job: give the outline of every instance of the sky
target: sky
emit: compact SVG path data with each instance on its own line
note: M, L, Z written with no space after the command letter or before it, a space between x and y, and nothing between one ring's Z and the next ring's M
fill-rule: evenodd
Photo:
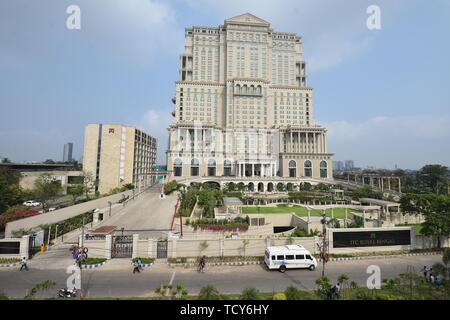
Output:
M167 148L167 128L174 120L170 113L175 108L170 99L175 95L175 82L179 76L179 55L184 52L184 28L195 26L220 26L225 19L249 12L269 22L275 31L298 33L302 38L304 59L308 64L308 86L314 88L313 110L316 123L328 128L328 148L336 160L353 159L358 167L418 169L426 164L437 163L450 166L450 9L450 0L423 1L413 0L278 0L231 0L225 1L194 0L1 0L0 5L0 156L19 162L27 161L62 160L64 143L74 142L74 158L82 157L84 126L89 123L118 123L137 127L158 138L158 164L165 164L165 152ZM78 5L81 11L81 30L69 30L65 23L70 15L66 10L70 5ZM367 9L371 4L380 7L381 30L367 29Z

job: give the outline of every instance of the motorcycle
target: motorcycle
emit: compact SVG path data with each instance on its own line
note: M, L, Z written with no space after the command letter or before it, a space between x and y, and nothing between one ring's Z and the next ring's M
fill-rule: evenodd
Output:
M77 289L75 288L70 289L68 288L61 288L58 293L58 296L64 298L75 298L77 295Z

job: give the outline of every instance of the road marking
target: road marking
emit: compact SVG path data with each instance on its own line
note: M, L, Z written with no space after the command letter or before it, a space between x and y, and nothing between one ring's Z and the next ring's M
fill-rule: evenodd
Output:
M172 275L170 280L169 285L172 285L175 275L176 272L174 271Z

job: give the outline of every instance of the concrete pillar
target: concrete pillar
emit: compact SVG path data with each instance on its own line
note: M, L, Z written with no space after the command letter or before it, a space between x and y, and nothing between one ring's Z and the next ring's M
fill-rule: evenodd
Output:
M388 190L391 190L390 177L388 179Z
M384 188L383 183L384 178L382 176L381 179L381 190L383 191Z
M252 177L254 177L254 165L252 162L251 167L251 171L252 169L251 176Z
M148 239L148 243L147 254L149 258L153 258L153 244L154 240L152 239Z
M106 235L105 238L105 258L107 259L111 259L112 257L112 235ZM133 245L134 247L134 242Z
M171 257L173 258L177 258L177 240L178 239L175 238L171 239L172 244Z
M400 194L401 192L401 180L402 179L398 178L398 187Z
M132 258L134 258L138 257L138 246L139 234L133 234L133 243L132 254Z
M25 235L24 237L23 235L20 241L20 246L19 248L20 258L26 257L24 258L29 259L29 240L30 236L29 235Z

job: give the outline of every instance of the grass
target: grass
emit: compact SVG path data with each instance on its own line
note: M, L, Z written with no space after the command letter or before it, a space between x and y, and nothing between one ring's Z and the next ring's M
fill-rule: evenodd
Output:
M283 205L279 205L276 207L257 207L259 206L251 207L242 207L242 213L249 214L268 214L289 213L294 212L297 216L304 217L308 216L308 212L307 208L295 205L290 207ZM345 208L333 208L334 218L343 219L345 218ZM321 216L324 210L318 209L314 209L309 213L313 216ZM363 212L360 210L348 209L348 218L351 218L351 212ZM332 209L326 209L325 213L327 217L331 217Z
M106 258L87 258L83 263L83 264L88 265L98 264L103 262L107 260Z

